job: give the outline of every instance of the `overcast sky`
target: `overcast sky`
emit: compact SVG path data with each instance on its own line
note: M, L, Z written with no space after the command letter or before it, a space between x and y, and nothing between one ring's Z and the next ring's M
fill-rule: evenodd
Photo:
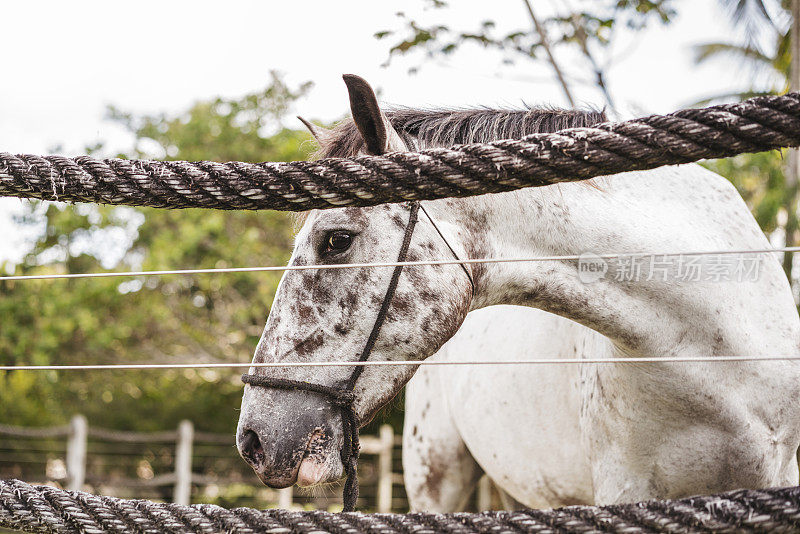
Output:
M222 95L233 97L265 87L271 70L281 71L290 83L315 82L312 92L297 104L295 111L309 118L329 120L343 116L348 104L340 74L351 72L365 76L380 92L384 102L408 105L473 105L566 104L547 64L498 67L499 56L472 46L446 61L425 63L415 77L406 71L421 61L420 56L393 61L387 69L380 66L387 58L388 42L374 39L374 32L400 26L395 14L400 8L422 20L443 20L444 14L421 10L421 1L397 2L366 0L267 2L229 0L225 2L151 1L27 1L1 4L0 62L0 152L45 154L58 145L66 155L80 154L85 146L103 139L111 151L130 147L129 135L104 119L107 104L136 113L179 112L196 100ZM678 2L681 17L670 27L653 26L641 34L621 34L607 76L623 117L649 112L669 112L705 96L741 87L743 75L734 64L696 68L692 62L692 44L729 39L730 28L716 1ZM498 21L500 30L527 27L527 14L520 0L452 1L445 20L451 25L470 30L489 17ZM17 257L21 244L8 220L22 200L0 200L0 259ZM601 96L588 85L574 86L580 103L603 106ZM534 8L544 15L564 4L558 0L533 0ZM573 73L585 68L577 58L563 57Z

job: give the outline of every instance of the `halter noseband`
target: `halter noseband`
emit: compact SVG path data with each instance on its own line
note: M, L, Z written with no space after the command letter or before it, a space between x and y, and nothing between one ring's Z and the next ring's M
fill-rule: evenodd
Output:
M354 408L355 398L354 387L365 366L356 366L346 384L342 387L329 386L288 379L265 377L252 374L244 374L241 379L247 385L288 390L299 390L317 394L326 397L335 405L341 408L344 440L340 455L347 476L343 491L343 512L354 511L358 495L357 464L360 446L358 423ZM396 290L403 265L396 265L380 309L358 362L364 362L369 358ZM418 201L411 202L409 219L398 256L397 262L402 263L406 261L407 254L420 209L423 211L456 259L460 259L430 216ZM460 265L469 279L474 296L475 288L472 277L462 262Z

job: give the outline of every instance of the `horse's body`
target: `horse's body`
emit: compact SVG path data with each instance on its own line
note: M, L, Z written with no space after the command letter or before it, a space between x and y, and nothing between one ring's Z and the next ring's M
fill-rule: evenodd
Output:
M800 426L800 363L776 362L611 364L422 369L417 382L429 381L428 408L415 406L414 385L410 394L411 408L427 426L418 426L420 463L429 462L408 478L411 490L426 483L431 497L415 507L457 508L459 499L443 495L462 491L477 474L475 462L514 498L528 505L606 503L796 483ZM800 324L787 281L774 255L759 257L755 277L720 277L720 257L701 256L691 262L691 279L685 263L667 258L607 260L604 272L581 273L574 259L468 265L470 280L459 266L422 266L404 269L370 360L423 359L437 352L456 332L469 311L500 304L532 306L584 325L538 313L483 310L437 358L460 358L760 356L799 355ZM591 185L570 184L477 197L424 202L441 235L423 218L412 237L408 260L447 258L451 253L442 238L462 257L547 257L588 253L760 249L769 245L736 191L724 178L693 165L613 175ZM253 361L353 360L360 352L391 276L384 268L286 272ZM273 486L322 483L341 477L343 430L336 407L319 395L246 387L236 443L264 482ZM292 262L299 264L395 260L409 215L405 204L312 212L298 235ZM378 153L389 149L418 148L412 128L395 132L362 84L350 78L351 104L363 144L333 133L327 144ZM357 416L362 425L412 377L414 369L394 366L365 368L355 386ZM270 370L270 376L330 385L347 382L348 368ZM441 447L424 446L432 432L442 433ZM480 336L486 324L502 329L490 338Z
M461 511L480 475L487 473L498 487L522 504L532 507L546 507L593 502L591 464L583 444L580 412L585 388L581 388L581 369L576 365L488 366L421 367L407 385L402 455L406 490L412 509L440 512ZM518 306L493 306L470 313L458 333L430 359L450 361L601 357L613 354L612 346L606 338L577 323L537 309Z
M668 498L735 488L796 484L800 396L800 366L795 362L565 365L422 368L409 384L404 442L404 466L407 490L414 509L458 510L482 470L501 488L526 506L614 503L647 498ZM770 283L735 281L722 288L706 287L716 298L698 295L688 328L670 330L670 309L654 313L642 327L656 330L650 335L666 338L673 350L667 355L797 355L796 318L775 261L762 264L773 273ZM759 249L768 245L727 183L696 166L691 171L670 169L608 179L602 193L576 185L562 186L558 199L568 206L586 205L568 197L611 193L621 204L605 209L605 217L630 210L639 217L647 206L659 205L646 191L663 188L667 182L711 200L716 210L693 214L694 225L705 230L698 241L691 238L689 213L677 214L678 205L651 208L648 225L667 227L678 218L683 226L672 246L665 240L661 250ZM471 314L460 331L434 357L450 360L565 358L601 358L629 355L665 355L659 351L629 350L584 326L537 310L523 310L517 307L492 307ZM542 255L569 253L566 248L553 248ZM628 250L656 249L654 245L632 245ZM703 336L708 317L714 317L714 327ZM631 300L631 307L649 299L646 294ZM737 337L736 345L725 346L724 338ZM735 236L725 229L726 222L739 230ZM710 231L731 237L708 239ZM769 308L783 299L783 309Z

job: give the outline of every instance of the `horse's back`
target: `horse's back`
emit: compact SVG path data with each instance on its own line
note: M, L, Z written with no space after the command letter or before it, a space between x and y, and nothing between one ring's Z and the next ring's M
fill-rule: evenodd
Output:
M630 496L618 488L629 488L635 499L678 496L741 487L762 487L797 481L796 453L800 434L800 363L785 361L658 365L517 365L440 367L430 370L439 378L428 387L442 391L449 418L476 461L506 491L528 506L554 506L577 503L614 502ZM551 227L570 224L595 253L688 252L767 249L770 244L731 183L701 166L689 165L614 175L598 180L595 187L572 183L542 189L540 201L559 205L552 219L537 220L544 255L575 254ZM670 353L646 354L661 356L795 356L799 353L800 325L791 291L776 254L759 255L755 276L747 279L681 280L674 268L671 281L655 277L636 286L635 297L657 303L662 323L652 325L657 339L664 320L687 326L673 338L659 338ZM496 306L470 313L461 329L441 350L437 358L456 360L515 360L619 356L608 339L572 321L531 308ZM747 260L751 254L728 256L689 256L709 270L731 258ZM619 462L622 476L604 470ZM662 478L659 465L671 466ZM641 465L632 467L629 460L639 458ZM646 482L642 488L631 480Z
M672 254L653 257L647 265L664 262L671 267L670 280L662 280L659 273L639 273L649 279L641 285L643 298L650 298L645 292L671 294L682 305L664 309L665 313L696 314L696 320L686 321L695 328L714 328L721 341L711 355L800 355L800 322L791 289L780 262L781 253L703 255L696 252L767 250L772 246L734 186L723 177L699 165L692 164L619 174L603 179L593 201L584 203L590 209L578 223L590 227L596 224L598 208L607 214L602 228L610 249L595 252L663 252Z

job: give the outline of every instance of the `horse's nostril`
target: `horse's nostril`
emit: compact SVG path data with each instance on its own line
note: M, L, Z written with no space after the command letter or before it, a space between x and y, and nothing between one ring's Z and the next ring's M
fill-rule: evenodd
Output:
M246 430L243 435L239 445L240 454L242 455L244 459L255 466L258 466L263 463L264 459L263 447L257 434L252 430Z

